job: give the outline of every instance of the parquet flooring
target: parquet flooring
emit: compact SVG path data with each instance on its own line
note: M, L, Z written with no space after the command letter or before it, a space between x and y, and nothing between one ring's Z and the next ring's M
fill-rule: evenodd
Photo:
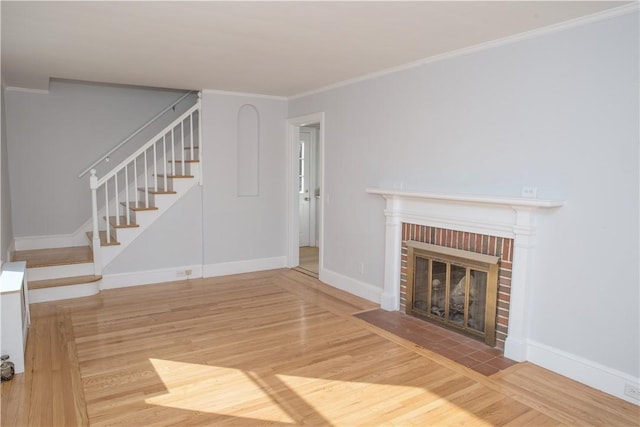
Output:
M110 290L85 298L32 305L32 322L27 351L27 372L2 385L2 425L123 425L132 426L249 425L536 425L638 425L638 407L592 390L525 362L490 377L484 376L355 317L351 314L377 307L373 304L327 286L310 277L289 269Z

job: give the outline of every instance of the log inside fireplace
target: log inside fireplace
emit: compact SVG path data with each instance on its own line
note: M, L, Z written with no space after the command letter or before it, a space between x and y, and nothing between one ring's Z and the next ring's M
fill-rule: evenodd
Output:
M407 241L407 292L406 313L440 325L482 341L491 346L495 346L496 338L496 321L499 257L460 250L414 241Z

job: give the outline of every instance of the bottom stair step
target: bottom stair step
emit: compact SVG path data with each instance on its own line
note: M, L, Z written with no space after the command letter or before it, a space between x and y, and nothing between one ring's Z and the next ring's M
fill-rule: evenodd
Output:
M29 290L43 289L67 286L75 285L80 284L92 283L102 279L102 276L89 275L85 276L79 276L63 278L45 280L33 281L28 283Z

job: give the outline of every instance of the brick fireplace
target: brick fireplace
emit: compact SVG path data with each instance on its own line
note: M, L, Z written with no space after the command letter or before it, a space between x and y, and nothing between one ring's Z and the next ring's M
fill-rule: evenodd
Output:
M383 197L386 201L384 212L386 218L385 235L384 287L380 299L381 308L388 311L404 311L406 302L406 253L402 243L410 240L500 257L497 322L496 327L496 346L504 350L504 355L515 361L527 360L527 341L531 318L527 309L527 302L533 286L531 260L535 245L536 217L538 210L556 208L563 205L564 201L543 199L474 195L425 193L369 188L366 193Z
M499 258L497 305L497 310L495 328L495 344L497 348L503 349L508 330L509 312L514 241L508 238L441 228L416 224L402 223L401 273L400 278L400 311L406 312L407 291L408 261L407 256L408 250L407 241L413 241L480 254L495 256Z

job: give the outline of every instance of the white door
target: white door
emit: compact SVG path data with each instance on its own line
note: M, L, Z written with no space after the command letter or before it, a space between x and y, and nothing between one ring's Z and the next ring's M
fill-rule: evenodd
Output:
M310 192L312 176L311 171L311 153L313 137L311 130L301 127L300 130L299 153L299 183L298 187L299 195L299 246L313 246L311 239L310 216L311 196Z

